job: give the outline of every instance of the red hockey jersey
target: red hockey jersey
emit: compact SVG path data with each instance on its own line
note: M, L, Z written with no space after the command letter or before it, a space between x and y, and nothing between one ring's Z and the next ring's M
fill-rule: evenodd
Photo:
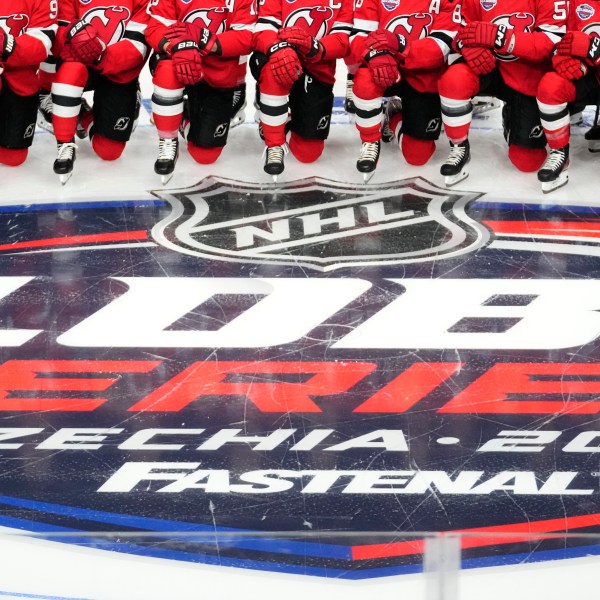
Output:
M325 52L324 59L306 65L308 72L322 82L333 84L335 78L336 60L347 56L349 49L349 37L352 29L353 13L352 0L263 0L259 6L259 14L254 36L253 47L260 52L267 53L268 49L279 40L278 35L279 28L295 26L304 28L323 45Z
M107 47L101 62L96 69L116 83L127 83L139 76L148 55L148 47L145 40L145 33L149 17L147 13L148 0L122 0L118 3L107 4L104 0L60 0L59 11L59 32L56 46L52 50L58 56L64 44L69 25L75 21L82 20L91 24Z
M460 0L365 0L357 2L354 17L354 32L351 43L352 53L359 62L367 51L365 43L366 37L370 32L380 29L386 29L394 33L403 35L408 41L407 49L400 61L399 67L402 77L419 92L437 92L437 81L446 67L446 62L461 19Z
M496 53L498 60L498 67L506 83L515 90L531 96L536 96L538 83L544 73L552 68L550 59L554 46L565 32L568 8L567 0L463 0L462 14L465 22L482 21L491 22L514 29L514 47L510 55Z
M4 65L4 78L9 87L16 93L23 96L36 93L39 88L39 82L37 76L39 64L47 58L55 38L57 26L57 5L56 0L0 0L0 27L15 38L15 49Z
M207 80L215 87L233 87L237 84L239 57L251 53L252 33L257 16L254 0L150 0L150 21L147 32L148 43L156 50L168 27L176 22L193 22L198 20L213 33L217 35L221 48L221 54L210 53L202 58L202 67Z
M600 0L571 0L567 29L571 31L582 31L591 36L600 37Z

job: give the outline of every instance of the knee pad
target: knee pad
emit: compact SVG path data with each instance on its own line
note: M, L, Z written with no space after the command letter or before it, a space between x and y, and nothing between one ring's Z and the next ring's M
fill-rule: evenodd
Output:
M404 158L410 165L420 166L426 164L435 151L435 140L422 140L403 134L401 140L401 147Z
M298 161L305 163L311 163L317 160L322 154L324 147L324 140L307 139L300 136L293 132L292 132L290 137L289 146L291 152Z
M542 78L539 83L537 97L539 102L546 104L560 104L566 102L574 102L576 98L576 89L575 84L571 81L566 79L555 72L548 72Z
M125 147L125 142L117 141L112 140L98 134L92 136L92 148L97 155L104 160L109 161L118 159L121 155Z
M18 166L22 164L26 159L28 154L28 148L20 149L11 149L0 147L0 163L9 166Z
M441 97L458 100L467 100L476 95L479 90L479 79L465 63L455 63L443 74L438 83L438 89Z
M547 153L545 148L535 149L527 148L514 144L509 145L508 155L510 160L517 169L524 172L533 172L538 170L546 159Z
M197 163L202 164L211 164L215 162L221 154L223 147L206 147L198 146L188 141L188 152Z

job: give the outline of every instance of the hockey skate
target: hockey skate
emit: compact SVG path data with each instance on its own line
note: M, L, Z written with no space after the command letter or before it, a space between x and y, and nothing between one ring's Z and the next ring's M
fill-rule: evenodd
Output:
M378 140L377 142L363 142L358 160L357 161L356 166L359 172L363 173L363 179L364 183L368 182L374 174L379 159L381 144Z
M445 184L448 188L467 178L469 174L467 166L470 160L470 150L469 141L467 140L459 144L455 145L451 143L451 150L449 156L440 168L440 172L445 178Z
M265 151L265 156L264 171L272 176L274 182L277 183L278 177L284 170L284 157L288 152L287 143L282 146L267 147Z
M388 99L384 106L384 118L382 126L382 140L385 144L393 141L395 137L395 133L390 126L391 118L395 115L402 112L402 100L398 97L395 96Z
M585 134L584 136L588 143L588 150L593 153L597 153L600 152L600 125L594 124Z
M354 124L356 110L355 108L353 92L353 76L347 76L346 83L346 91L345 95L344 108L349 117L350 122Z
M543 193L547 193L565 185L568 181L569 151L569 144L561 148L552 150L546 159L544 163L538 172L538 179L541 183Z
M166 185L173 176L175 167L179 154L179 143L178 138L159 138L159 153L154 165L154 169L155 173L161 176L162 185Z
M245 109L247 105L246 98L245 87L242 89L237 89L234 91L233 106L233 111L230 123L229 131L245 122L246 116Z
M45 90L40 90L40 99L38 107L38 114L37 125L41 128L51 133L54 132L52 120L53 108L51 93Z
M93 112L92 108L85 98L82 98L81 103L81 107L77 122L76 129L76 135L78 139L84 139L88 137L89 131L91 127L91 122L93 119Z
M58 175L62 185L65 185L72 175L76 154L76 149L77 147L73 140L72 142L61 143L59 142L57 146L57 157L54 163L53 168L54 172Z

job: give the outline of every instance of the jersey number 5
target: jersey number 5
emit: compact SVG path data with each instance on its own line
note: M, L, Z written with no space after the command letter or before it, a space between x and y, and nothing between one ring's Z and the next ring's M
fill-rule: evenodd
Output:
M565 20L567 16L566 5L566 0L556 0L554 3L554 11L553 18L557 20Z

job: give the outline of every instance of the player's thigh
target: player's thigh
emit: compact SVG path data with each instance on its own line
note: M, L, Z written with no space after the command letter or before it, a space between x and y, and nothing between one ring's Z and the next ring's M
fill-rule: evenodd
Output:
M334 99L333 84L327 84L319 81L307 73L302 76L292 87L289 97L289 103L291 114L291 130L303 138L322 140L327 139L329 132Z
M186 89L189 105L190 129L187 137L188 141L197 146L206 147L221 147L226 145L229 130L230 120L232 116L233 106L234 88L221 88L213 87L204 80Z
M37 93L29 96L21 96L12 91L9 86L4 83L0 94L0 146L11 149L22 149L30 147L34 137L39 97Z
M526 95L513 90L508 94L505 106L503 109L503 125L505 133L505 137L510 145L515 144L527 148L537 149L546 147L546 140L540 120L539 108L535 97Z
M414 138L426 140L438 140L441 130L441 111L439 94L435 93L418 92L403 79L401 96L402 100L402 112L403 116L402 127L402 132Z
M124 84L118 84L101 75L95 82L94 101L94 130L101 135L111 140L127 142L132 132L136 114L137 96L137 79Z

